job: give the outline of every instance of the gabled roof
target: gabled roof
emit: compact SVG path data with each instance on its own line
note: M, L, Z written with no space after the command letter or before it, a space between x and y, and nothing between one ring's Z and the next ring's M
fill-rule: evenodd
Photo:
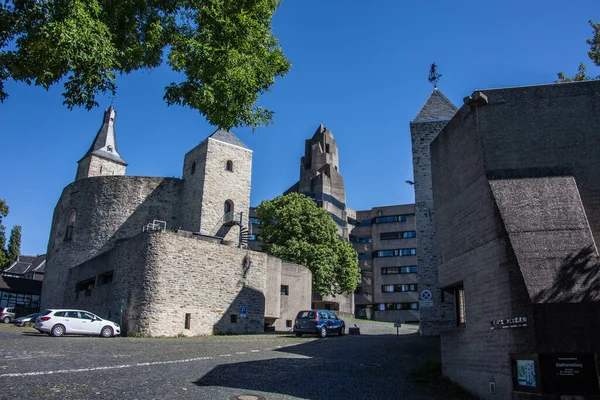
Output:
M29 272L36 271L34 272L43 273L45 264L46 255L30 256L26 256L22 255L18 256L17 260L2 272L17 275L23 275Z
M422 121L444 119L451 119L458 110L458 109L442 92L435 88L429 98L421 109L417 116L415 117L414 121Z
M215 140L230 144L247 149L249 148L230 131L222 129L218 129L208 137Z
M112 105L104 112L103 123L96 136L90 148L82 158L80 161L91 154L114 161L121 164L126 165L127 164L118 153L118 149L116 140L116 136L114 128L116 117L116 112Z

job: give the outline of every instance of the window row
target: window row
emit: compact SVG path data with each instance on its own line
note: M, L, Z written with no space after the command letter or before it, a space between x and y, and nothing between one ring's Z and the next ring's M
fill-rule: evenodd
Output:
M233 161L229 160L227 160L225 164L225 170L228 171L233 172ZM196 161L193 161L191 167L191 174L195 174L196 168Z
M372 258L372 254L370 253L358 253L358 259L361 260L370 260Z
M380 236L380 240L389 240L400 239L415 238L416 236L416 232L414 231L401 231L399 232L389 232L381 233Z
M410 303L385 303L377 304L375 308L379 311L405 310L418 310L419 306L417 302L414 302Z
M350 242L353 243L371 243L372 241L372 240L371 236L359 237L351 235L350 236Z
M114 282L113 281L114 271L109 271L92 278L77 282L75 290L76 294L76 298L79 298L80 292L85 292L85 296L91 296L92 289L97 286L100 286Z
M413 214L407 214L405 215L401 215L383 216L379 216L374 218L373 221L374 224L385 223L401 222L405 222L406 221L408 216L411 215L415 215Z
M413 273L418 273L418 267L416 266L404 266L400 267L385 267L381 268L381 274L384 275L398 274Z
M25 308L32 308L39 309L40 305L40 296L38 295L27 294L10 292L4 291L0 291L0 307Z
M373 252L373 257L388 257L407 256L411 256L416 255L416 248L410 248L406 249L402 249L384 250Z
M418 290L418 285L416 284L395 284L393 285L382 285L382 291L383 293L404 292L417 292Z

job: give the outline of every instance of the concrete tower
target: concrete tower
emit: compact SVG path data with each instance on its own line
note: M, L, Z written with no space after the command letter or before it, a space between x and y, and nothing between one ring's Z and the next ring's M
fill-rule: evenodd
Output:
M438 264L435 237L435 217L433 201L431 170L430 144L459 109L435 87L433 92L414 120L410 122L414 177L416 228L418 276L419 291L429 290L432 295L431 300L420 298L420 330L422 335L427 336L439 335L444 326L448 326L454 324L454 313L452 296L442 294L438 280Z
M104 112L103 123L94 140L90 148L81 160L78 161L78 168L75 181L88 177L114 175L125 175L127 163L121 157L118 152L115 132L114 128L116 116L116 112L112 105Z
M184 161L183 174L184 185L181 210L181 228L205 235L220 236L227 240L238 241L240 233L240 225L246 227L249 213L252 158L252 152L231 132L219 129L202 142L196 147L186 154Z
M300 181L285 192L298 192L304 194L314 199L319 207L323 208L331 215L338 226L338 234L345 239L348 240L348 229L346 211L346 198L344 182L343 178L339 171L338 148L331 131L321 124L311 139L305 141L305 155L301 158L300 173Z

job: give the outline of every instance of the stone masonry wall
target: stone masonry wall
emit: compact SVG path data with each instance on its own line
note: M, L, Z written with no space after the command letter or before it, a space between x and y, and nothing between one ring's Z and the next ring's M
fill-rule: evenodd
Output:
M142 334L153 336L196 335L235 333L262 333L264 329L264 321L268 256L266 254L240 249L236 247L216 244L194 238L183 237L171 232L150 233L151 237L148 248L150 252L146 278L143 283L149 296L148 312L142 314L140 330ZM185 329L185 319L188 312L191 317L190 329ZM243 319L240 315L241 306L247 306L247 317ZM237 320L233 323L232 316Z
M218 141L208 137L208 145L202 202L202 214L200 232L209 235L214 235L218 234L228 240L237 242L239 235L239 227L235 226L228 229L222 230L222 225L225 201L230 200L233 204L233 210L234 214L243 213L243 223L247 227L250 204L250 195L252 160L252 152L247 149ZM226 170L226 164L229 159L233 162L233 171Z
M126 172L126 165L121 164L111 160L93 155L90 155L80 162L78 168L76 179L77 180L89 177L104 176L110 176L114 175L123 176Z
M114 247L118 240L132 237L142 231L142 227L154 219L164 220L169 224L176 222L175 218L182 181L178 179L144 177L108 176L82 179L72 183L64 189L55 209L48 246L45 273L45 284L42 291L41 308L70 306L65 298L68 270ZM65 241L68 214L75 209L76 217L72 238Z
M426 289L430 290L433 296L433 307L420 307L420 331L423 336L439 335L441 330L454 325L454 307L451 295L445 295L443 301L439 283L437 270L438 266L437 253L435 238L435 216L431 175L430 143L446 125L449 120L441 120L429 122L414 121L410 124L412 143L415 201L417 247L418 283L420 292Z
M181 207L179 211L179 227L184 230L194 232L200 232L200 223L202 216L202 211L201 207L204 188L204 180L206 168L206 160L208 141L207 139L185 154L182 176L184 183L181 198Z

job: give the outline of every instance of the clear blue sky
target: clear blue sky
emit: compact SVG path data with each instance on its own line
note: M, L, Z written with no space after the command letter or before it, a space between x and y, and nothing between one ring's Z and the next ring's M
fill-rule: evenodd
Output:
M586 39L592 35L587 20L600 18L597 0L584 0L571 7L565 2L545 0L488 2L456 1L413 1L382 0L375 2L331 0L284 0L274 19L274 30L293 65L289 74L278 81L272 92L262 96L261 104L276 111L275 123L254 133L246 128L233 131L253 151L252 206L278 195L297 181L304 144L321 122L333 132L340 151L340 170L345 180L348 206L358 210L378 206L414 202L414 193L404 180L413 179L409 124L433 90L427 79L430 62L436 62L443 76L438 87L459 107L464 97L479 89L552 83L559 69L574 75L580 61L584 61L594 76L600 74L587 57ZM62 104L62 85L48 91L8 81L9 98L0 107L0 198L6 198L11 213L4 221L8 233L13 225L23 225L22 254L45 254L53 210L63 188L74 179L78 161L88 149L101 123L104 108L108 107L110 99L100 98L100 107L89 112L83 109L68 111ZM116 129L120 155L129 163L128 175L180 177L184 154L215 130L197 112L181 107L167 107L162 98L164 86L178 78L165 67L118 78L119 91L114 104L117 111Z

